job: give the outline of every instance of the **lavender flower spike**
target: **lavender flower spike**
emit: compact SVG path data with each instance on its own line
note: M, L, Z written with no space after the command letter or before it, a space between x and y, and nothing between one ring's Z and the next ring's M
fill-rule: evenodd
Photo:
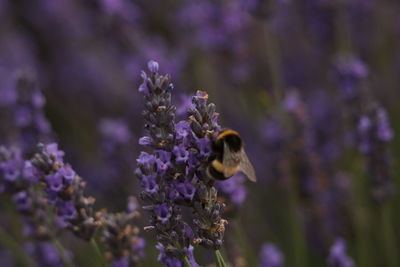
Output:
M172 86L169 75L164 76L154 72L157 68L155 63L150 62L149 66L151 73L149 77L143 72L142 74L143 82L138 91L143 94L145 99L145 110L142 112L145 120L145 136L140 139L145 141L140 143L152 149L152 153L142 152L137 160L138 167L136 173L143 187L141 198L146 204L145 209L149 211L151 215L150 225L144 229L155 230L159 244L156 246L160 251L159 261L168 266L177 266L182 265L183 258L189 256L187 252L190 244L193 238L193 233L190 227L182 219L181 209L177 203L181 198L176 186L178 180L178 176L182 176L181 170L178 170L174 164L175 158L172 151L176 143L175 122L174 124L175 112L175 108L171 103L171 97L170 90Z
M371 194L373 199L378 202L383 202L390 198L394 193L394 183L391 171L391 154L388 146L394 135L386 111L383 107L376 105L372 105L367 113L360 118L358 127L359 149L365 155L367 172L370 178L371 188Z
M171 103L171 88L173 88L168 75L163 76L153 71L148 78L147 73L141 76L145 79L139 89L146 99L144 112L146 136L142 137L140 143L153 149L150 153L142 152L137 160L138 166L136 173L143 186L142 199L147 205L145 208L151 213L152 217L150 224L146 229L155 229L159 243L157 247L160 251L159 261L168 266L180 266L183 260L194 261L192 254L194 244L217 250L222 244L226 221L221 216L224 205L217 200L217 190L209 185L210 180L204 169L211 154L211 138L218 134L220 128L217 122L218 115L215 111L215 105L207 103L208 94L199 90L193 99L194 107L188 111L190 117L186 121L182 121L175 124L175 107ZM182 206L192 209L193 217L191 221L183 221Z

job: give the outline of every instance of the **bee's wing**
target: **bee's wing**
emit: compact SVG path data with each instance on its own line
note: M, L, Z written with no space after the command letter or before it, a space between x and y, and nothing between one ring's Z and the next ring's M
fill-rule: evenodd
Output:
M239 170L241 158L241 154L237 152L233 152L230 148L229 145L224 142L224 151L223 158L222 162L224 167L224 176L228 178L229 177L230 177L234 174Z
M240 169L247 177L250 181L254 182L258 181L257 180L254 168L247 155L245 151L242 149L240 154L241 158L240 163Z

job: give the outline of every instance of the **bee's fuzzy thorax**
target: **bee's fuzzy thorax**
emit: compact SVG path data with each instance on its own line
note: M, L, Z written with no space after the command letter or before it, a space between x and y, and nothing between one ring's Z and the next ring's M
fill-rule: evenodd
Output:
M242 140L238 132L235 131L230 129L226 129L221 132L214 141L214 148L217 152L224 153L223 148L224 147L223 143L226 143L229 147L231 151L235 152L239 152L242 148Z
M233 130L229 129L224 129L226 130L221 131L219 135L217 136L216 141L222 140L225 137L229 135L234 135L240 137L239 133Z

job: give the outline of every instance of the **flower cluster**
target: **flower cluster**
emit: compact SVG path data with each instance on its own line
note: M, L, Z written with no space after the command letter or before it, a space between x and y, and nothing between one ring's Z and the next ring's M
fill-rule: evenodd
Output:
M142 152L137 160L138 166L136 173L143 187L141 197L148 205L144 208L151 212L152 216L148 229L156 230L160 255L159 260L168 266L174 262L180 262L184 257L191 258L192 245L200 244L209 248L217 249L221 246L226 222L221 216L224 205L217 200L217 190L210 185L210 178L206 175L205 167L211 154L211 138L217 134L220 128L217 122L218 115L215 111L215 105L207 103L208 94L199 90L193 98L193 107L188 111L189 119L175 124L175 107L171 103L171 91L173 87L169 75L164 76L158 74L158 63L150 60L148 67L151 73L148 78L146 73L142 72L143 82L139 89L146 99L144 112L146 135L139 140L140 144L152 149L150 153ZM193 214L193 222L189 223L183 220L187 208L191 209Z
M105 214L104 219L104 226L105 228L102 234L102 240L106 248L106 259L111 260L111 265L115 267L136 266L138 260L144 256L144 247L145 243L144 239L138 236L139 229L135 224L135 220L140 216L136 208L137 206L136 199L132 197L129 199L128 208L128 212Z
M210 186L213 182L204 170L204 166L208 164L209 158L212 154L211 147L211 139L215 137L221 129L217 121L219 114L215 112L216 108L213 103L207 104L208 94L202 91L197 91L193 98L194 108L188 111L191 129L194 134L193 147L198 152L195 154L197 164L192 165L192 170L198 178L197 187L197 192L196 197L193 202L194 212L194 223L197 235L196 242L208 248L219 249L222 244L227 221L221 218L225 205L217 199L217 191L214 187Z
M58 145L54 143L46 145L39 145L38 151L30 161L35 168L36 176L44 186L48 203L53 207L61 224L72 231L77 236L86 240L90 240L95 233L96 229L100 226L100 222L95 213L93 207L95 200L93 197L88 197L84 196L84 191L86 184L81 177L77 175L70 165L64 163L63 158L64 152L58 149Z
M386 110L382 107L374 104L369 109L366 114L360 118L358 126L359 146L359 150L365 155L366 159L367 172L370 177L370 181L372 189L372 197L375 201L380 202L384 201L391 197L394 193L393 181L391 175L391 155L388 146L394 135Z
M63 161L64 152L58 149L57 143L45 145L38 145L38 151L31 160L23 160L19 150L0 147L0 186L2 193L10 194L19 212L23 215L24 223L24 234L37 242L31 242L26 244L27 253L34 255L36 261L41 262L41 266L56 266L61 263L58 252L51 242L55 239L57 234L64 228L71 230L75 235L85 240L89 240L93 238L97 229L103 226L102 231L103 240L107 249L106 258L110 260L114 266L134 266L139 259L143 257L144 240L138 236L139 228L134 224L139 214L136 210L137 204L135 199L130 199L128 207L128 213L108 213L104 211L95 213L93 207L95 199L84 195L85 183L68 164ZM63 259L70 258L70 254L64 254Z
M60 229L58 222L53 217L48 215L48 207L46 199L42 193L37 180L34 174L34 168L29 161L23 159L21 151L15 148L8 149L2 146L0 148L0 183L1 193L10 196L16 206L17 211L21 214L23 223L23 235L31 239L31 241L24 244L25 250L30 254L34 255L34 260L44 266L61 266L61 261L53 244L50 242L59 231Z

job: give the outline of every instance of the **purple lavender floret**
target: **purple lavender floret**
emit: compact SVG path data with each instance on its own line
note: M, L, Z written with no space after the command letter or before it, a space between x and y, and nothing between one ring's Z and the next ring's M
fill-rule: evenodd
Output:
M0 149L1 161L0 165L0 169L2 177L1 181L3 185L4 191L7 186L13 186L22 173L22 171L24 164L22 159L20 150L14 149L9 150L2 146Z
M187 151L186 147L182 144L181 144L177 146L174 146L173 151L174 156L175 154L175 161L178 163L186 163L189 159L189 151Z
M193 200L193 199L195 195L196 189L193 184L187 181L185 181L185 182L177 184L176 187L176 189L179 193L184 199Z
M165 265L165 266L170 267L182 267L183 265L182 261L174 257L171 257L167 255L167 250L165 246L160 243L156 245L156 247L159 251L160 253L157 259L157 260Z
M186 117L187 111L189 109L193 108L194 106L192 100L192 96L184 94L183 93L180 97L180 101L178 105L177 106L176 115L179 117L177 118ZM178 132L178 129L175 130Z
M284 262L284 256L280 250L277 246L271 243L267 243L262 246L260 253L260 262L259 267L282 267L285 265Z
M38 179L45 184L45 190L48 201L53 207L62 225L69 229L76 235L86 240L90 240L93 236L101 223L95 213L93 207L95 200L94 198L84 196L84 191L86 184L81 177L76 174L70 166L63 161L64 152L58 149L58 145L54 143L45 146L39 144L38 151L31 160L32 165L36 168Z
M150 194L156 193L158 191L159 187L157 183L157 176L153 175L143 176L141 183L142 181L142 185L145 191Z
M155 60L150 60L148 63L148 69L153 73L157 73L159 68L159 66L158 62L154 61Z
M30 210L32 206L32 201L26 191L21 191L17 193L11 197L16 205L18 211L24 212Z
M393 196L395 189L391 171L392 163L391 154L389 150L389 145L394 135L393 131L390 125L389 119L386 110L379 105L373 104L365 114L359 120L358 128L359 150L365 155L367 172L370 178L371 188L371 194L373 199L378 202L382 202Z
M355 266L354 262L347 254L346 250L347 248L345 240L341 238L337 238L331 248L327 262L330 267L353 267Z
M216 135L220 129L217 120L218 115L215 111L215 105L207 103L208 94L199 90L193 98L193 107L188 111L189 119L175 124L175 106L171 105L170 75L163 76L154 71L155 67L148 76L146 73L142 74L144 81L138 90L145 96L145 108L144 113L146 134L140 139L140 143L147 147L152 148L152 152L141 152L137 160L138 167L135 173L141 182L143 189L141 196L142 200L148 205L143 207L153 215L149 225L146 229L155 229L159 243L157 247L160 251L159 261L168 266L181 266L183 257L190 258L190 246L200 244L209 248L218 249L221 245L226 222L221 216L224 205L217 201L217 192L215 188L209 186L210 179L205 172L204 167L211 153L211 143L210 139ZM193 221L190 223L183 221L182 209L188 207L193 210ZM156 63L152 62L149 67L154 67Z

